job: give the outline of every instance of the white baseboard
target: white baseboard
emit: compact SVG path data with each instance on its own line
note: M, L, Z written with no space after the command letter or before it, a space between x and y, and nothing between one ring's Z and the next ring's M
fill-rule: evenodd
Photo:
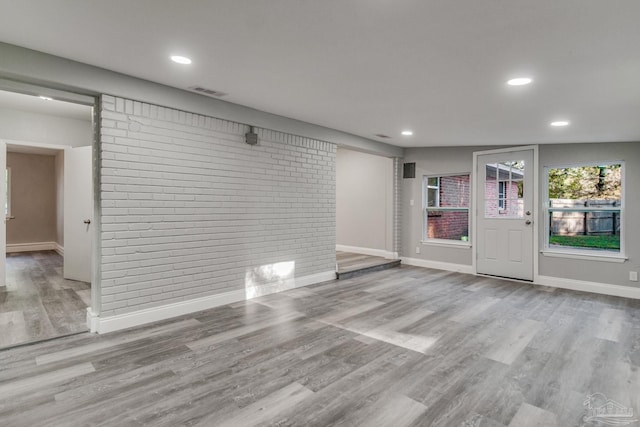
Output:
M52 250L56 250L57 243L53 242L36 242L32 243L6 244L6 253L26 252L35 251Z
M534 284L565 289L581 291L594 293L636 299L640 299L640 288L593 282L547 276L538 276L538 281Z
M398 253L379 249L368 248L351 246L336 244L336 251L355 253L366 255L382 257L390 259L399 259Z
M335 279L336 275L334 270L312 275L289 279L275 283L252 287L250 290L238 290L189 300L112 316L102 317L93 313L91 309L87 309L87 325L91 332L98 333L106 333L167 319L196 312L261 296Z
M55 243L55 249L54 249L59 255L64 256L64 247L57 243Z
M463 273L470 274L474 274L473 267L472 265L468 265L444 262L420 259L419 258L401 257L402 264L420 267L436 269Z

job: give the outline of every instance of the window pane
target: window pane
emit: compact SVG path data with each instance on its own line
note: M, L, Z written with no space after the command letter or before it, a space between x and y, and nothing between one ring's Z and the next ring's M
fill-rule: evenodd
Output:
M437 201L438 203L438 189L434 189L430 188L427 190L428 194L428 199L427 206L430 207L436 207L438 206Z
M431 239L465 240L464 241L468 240L468 211L437 211L428 213L427 232L427 238Z
M549 247L560 247L620 252L620 244L621 222L622 168L620 164L612 164L548 169L549 223ZM594 212L583 208L600 210Z
M498 217L499 205L499 182L497 178L497 164L487 164L485 167L485 196L484 205L485 217L490 218Z
M425 239L442 239L464 241L468 241L469 214L468 210L470 202L470 175L459 175L435 177L430 177L426 179L427 210L425 212ZM431 188L432 184L436 184L437 188Z
M621 173L621 164L615 164L613 165L587 166L564 168L556 168L548 170L548 180L549 184L548 191L549 200L572 200L584 202L600 202L605 201L616 202L620 202L622 192Z
M469 175L458 175L456 176L444 176L440 178L440 207L469 207L470 188L469 187Z
M485 218L519 218L524 216L523 186L525 170L525 162L522 160L505 162L494 164L486 164L485 169L485 195L484 208Z

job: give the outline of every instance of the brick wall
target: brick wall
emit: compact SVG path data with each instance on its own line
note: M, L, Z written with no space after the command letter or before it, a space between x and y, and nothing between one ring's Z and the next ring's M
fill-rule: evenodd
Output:
M427 238L434 239L444 239L461 240L462 236L468 236L469 216L468 211L436 211L428 214L427 221ZM468 175L461 175L457 176L444 176L440 178L439 185L439 199L441 207L469 207L470 203L469 199L470 195L470 180Z
M486 200L484 202L486 217L499 217L503 216L508 217L516 217L524 215L522 202L518 198L518 184L512 181L510 185L505 184L506 196L507 200L505 200L506 205L505 209L499 209L499 192L498 185L495 179L488 178L485 182L485 196Z
M335 144L259 129L259 145L251 146L244 142L245 125L119 98L104 95L101 100L101 267L101 317L232 291L246 290L253 286L332 271L335 267Z

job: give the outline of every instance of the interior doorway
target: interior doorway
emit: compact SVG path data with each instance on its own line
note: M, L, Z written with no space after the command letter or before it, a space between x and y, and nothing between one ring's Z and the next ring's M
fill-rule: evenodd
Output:
M0 204L5 206L4 227L0 227L0 348L87 331L87 308L91 308L93 186L92 171L93 115L91 106L58 101L47 98L0 91L0 110L1 116L11 118L10 122L0 119L0 170L6 169L0 176Z

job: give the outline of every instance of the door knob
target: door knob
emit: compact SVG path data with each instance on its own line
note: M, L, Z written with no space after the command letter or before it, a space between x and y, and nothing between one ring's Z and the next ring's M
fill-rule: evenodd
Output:
M91 222L91 220L89 219L87 219L83 221L85 225L86 224L90 224Z
M525 223L527 225L529 225L533 222L530 220L526 220Z
M526 211L525 213L527 216L531 215L531 212L530 211Z

